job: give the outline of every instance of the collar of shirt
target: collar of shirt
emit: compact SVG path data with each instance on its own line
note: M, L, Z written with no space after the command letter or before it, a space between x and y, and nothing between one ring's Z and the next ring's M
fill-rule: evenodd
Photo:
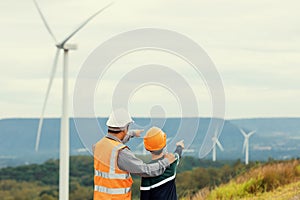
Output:
M107 138L112 139L121 143L123 143L120 139L111 134L108 133L106 136Z

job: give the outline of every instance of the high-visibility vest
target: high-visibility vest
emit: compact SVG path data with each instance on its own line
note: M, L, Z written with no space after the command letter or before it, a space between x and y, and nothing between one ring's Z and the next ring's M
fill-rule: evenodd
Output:
M117 141L105 137L96 143L94 151L94 167L95 171L94 178L94 200L129 200L131 199L131 187L133 182L131 177L129 173L118 168L117 161L118 155L120 150L127 147L127 146Z

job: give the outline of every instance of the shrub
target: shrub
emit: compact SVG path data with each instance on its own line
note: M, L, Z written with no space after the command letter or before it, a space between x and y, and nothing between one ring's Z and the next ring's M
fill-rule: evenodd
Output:
M243 175L238 177L236 180L237 183L243 183L252 178L259 180L261 179L262 183L261 187L266 191L271 191L279 187L279 186L287 184L293 182L297 177L297 166L299 166L299 161L294 160L296 161L285 161L274 163L275 162L269 163L265 165L256 167Z
M296 176L300 176L300 165L297 165L295 168L295 172Z
M247 181L243 183L237 183L233 181L232 180L229 184L223 185L217 188L211 192L211 193L208 197L208 199L214 200L215 199L223 200L232 199L238 199L246 197L250 197L258 193L264 192L263 179L260 177L256 178L252 178Z
M191 198L188 199L195 200L206 200L210 192L209 188L207 187L204 188L199 191Z
M265 191L265 188L263 182L263 178L261 177L257 177L259 178L252 178L243 184L245 192L247 192L249 194L255 194L260 193Z
M248 196L248 194L246 190L245 192L245 187L243 184L239 184L233 181L231 181L231 182L227 184L217 188L211 192L211 193L208 197L209 200L213 200L217 199L222 200L233 199L237 199Z
M254 168L247 172L245 172L241 175L227 184L219 187L215 189L209 194L207 199L238 199L247 197L254 198L252 197L265 192L271 191L285 185L293 182L299 180L300 172L300 162L296 160L289 161L279 161L270 163L263 165L258 165ZM202 197L198 199L206 199Z

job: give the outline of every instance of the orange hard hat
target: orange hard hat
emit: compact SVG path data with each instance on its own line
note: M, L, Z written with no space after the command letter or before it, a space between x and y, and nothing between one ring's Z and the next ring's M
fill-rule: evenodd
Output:
M151 127L147 132L144 138L144 143L145 149L147 149L149 151L157 151L163 149L166 145L166 135L160 128L156 127Z

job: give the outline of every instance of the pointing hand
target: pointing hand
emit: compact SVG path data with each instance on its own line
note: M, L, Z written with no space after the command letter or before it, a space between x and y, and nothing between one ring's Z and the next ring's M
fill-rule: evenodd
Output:
M138 130L133 130L134 132L134 136L136 137L140 137L142 132L145 130L143 129L136 129Z
M177 141L176 146L182 146L180 147L184 148L184 140L182 140L178 142Z

